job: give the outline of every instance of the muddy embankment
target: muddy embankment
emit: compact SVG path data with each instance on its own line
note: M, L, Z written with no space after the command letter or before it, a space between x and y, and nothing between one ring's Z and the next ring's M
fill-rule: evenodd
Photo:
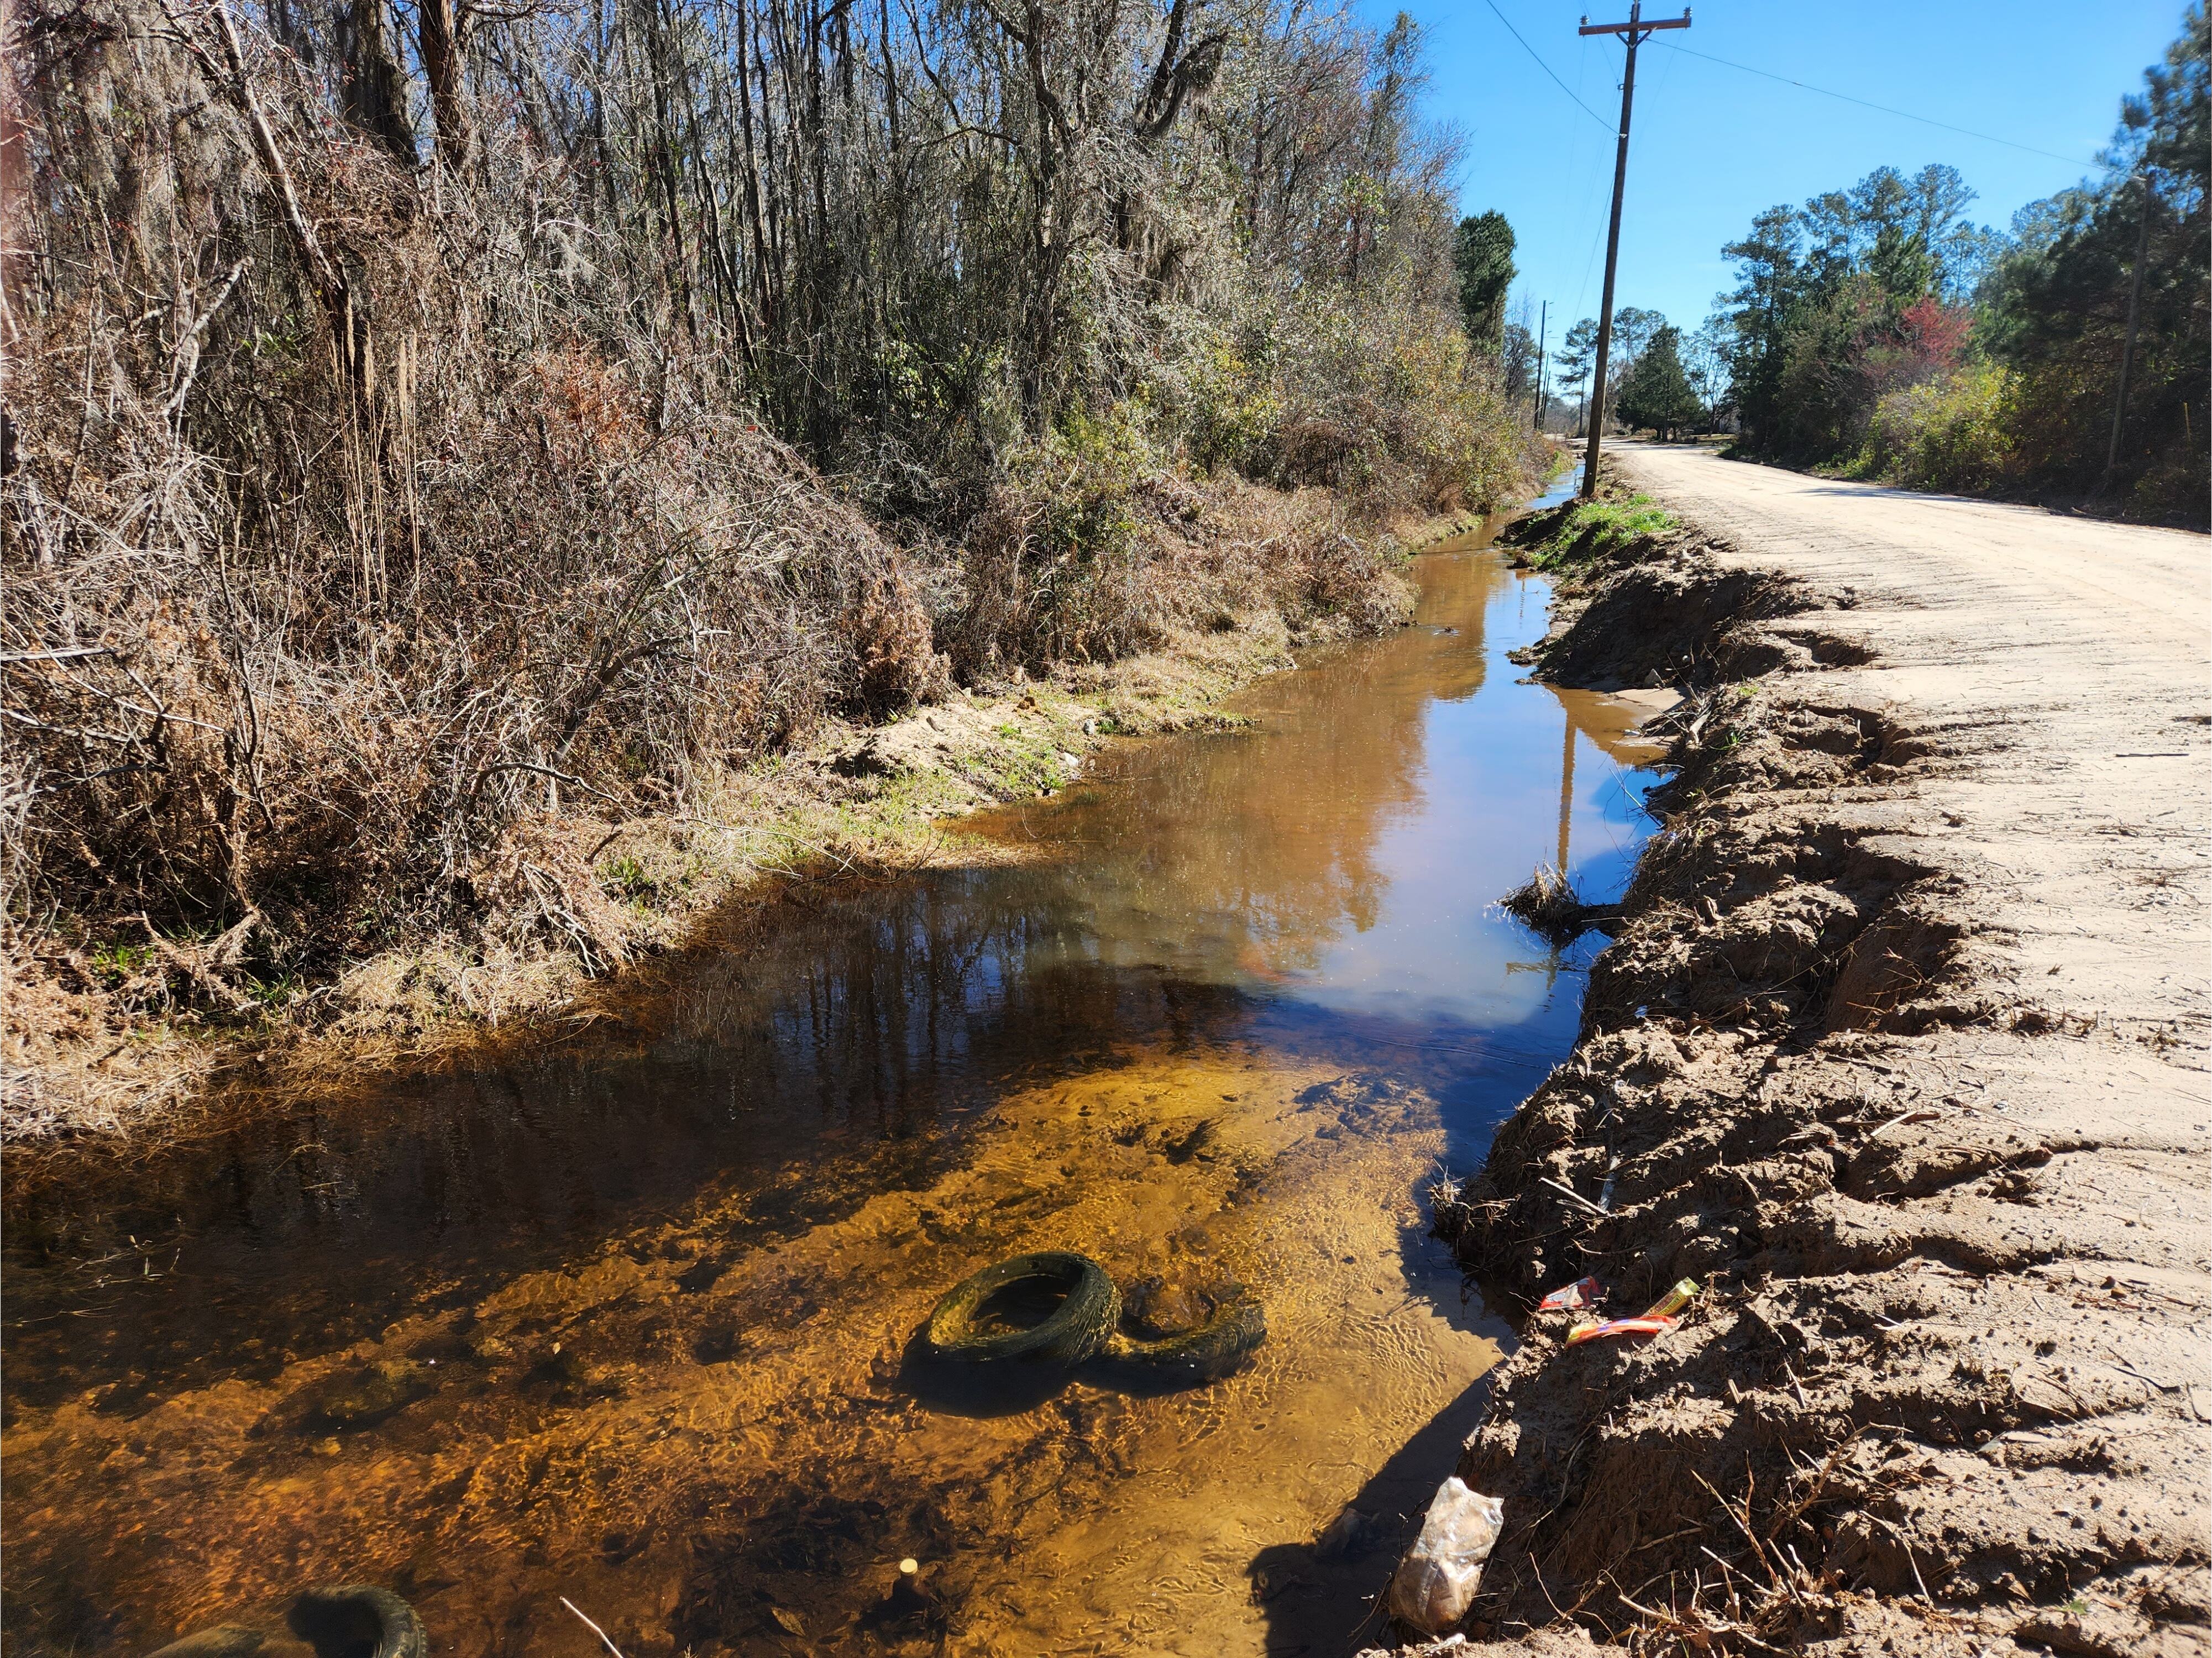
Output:
M1663 820L1626 900L1623 931L1593 968L1577 1048L1500 1130L1486 1166L1439 1210L1438 1224L1471 1271L1521 1298L1594 1274L1630 1314L1687 1275L1705 1289L1682 1321L1658 1337L1565 1345L1566 1315L1535 1315L1456 1471L1474 1490L1504 1499L1504 1526L1462 1630L1475 1641L1539 1650L1612 1641L1641 1650L2150 1654L2207 1650L2207 1304L2200 1054L2113 979L2105 1018L2066 1005L2057 965L2027 959L1993 891L2036 869L2034 823L1999 823L1972 845L1943 841L1973 786L2018 765L2035 735L2000 717L1919 716L1865 671L1895 632L1859 624L1893 593L1815 590L1692 531L1647 539L1580 566L1534 662L1540 676L1580 685L1676 683L1690 694L1669 716L1676 774L1651 799Z

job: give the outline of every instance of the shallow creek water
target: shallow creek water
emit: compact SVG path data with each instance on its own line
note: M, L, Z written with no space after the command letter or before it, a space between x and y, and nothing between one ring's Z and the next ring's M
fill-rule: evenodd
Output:
M604 1652L561 1597L597 1619L623 1653L1335 1654L1351 1651L1407 1533L1478 1414L1485 1374L1512 1341L1425 1232L1424 1185L1478 1162L1494 1125L1569 1048L1594 936L1552 951L1492 908L1538 861L1565 860L1590 898L1618 895L1643 834L1642 706L1522 683L1504 653L1541 633L1547 593L1474 537L1421 556L1419 621L1389 639L1330 649L1239 698L1252 729L1115 744L1076 786L967 825L1031 857L823 892L758 948L704 965L652 1023L533 1066L439 1077L242 1120L171 1150L11 1187L6 1240L6 1649L139 1653L205 1623L267 1621L305 1583L379 1581L416 1603L440 1654ZM920 1364L912 1342L938 1293L1001 1254L1056 1246L1092 1253L1122 1284L1249 1284L1271 1334L1249 1368L1210 1388L1146 1395L1094 1370L986 1392ZM926 1606L886 1601L902 1556L918 1560ZM1346 1550L1314 1545L1347 1506L1366 1516Z

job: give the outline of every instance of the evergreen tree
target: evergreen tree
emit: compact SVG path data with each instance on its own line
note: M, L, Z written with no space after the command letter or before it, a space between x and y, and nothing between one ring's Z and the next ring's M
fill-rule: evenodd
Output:
M1579 433L1583 415L1587 409L1589 390L1587 381L1593 369L1599 325L1595 318L1584 318L1569 330L1556 359L1560 383L1577 387L1579 400L1577 425Z
M1479 349L1494 355L1503 349L1506 295L1516 270L1512 259L1516 237L1505 216L1495 210L1463 219L1458 227L1454 252L1462 311L1468 337Z
M1656 330L1623 385L1617 406L1624 425L1653 429L1663 441L1694 422L1704 410L1689 381L1680 355L1680 331L1664 323Z
M1607 369L1607 401L1609 410L1617 404L1627 381L1657 331L1667 325L1665 315L1655 310L1625 305L1614 313Z
M1733 404L1729 377L1729 353L1734 331L1727 317L1715 313L1696 332L1686 337L1680 349L1693 391L1705 406L1708 420L1722 419Z
M1878 168L1850 187L1760 214L1747 236L1723 249L1738 268L1739 285L1723 298L1727 382L1746 451L1796 462L1874 464L1869 443L1877 410L1924 386L1919 416L1896 403L1893 422L1933 419L1953 388L1988 426L1970 444L1989 464L1959 473L1972 486L2103 494L2154 515L2204 519L2206 362L2212 355L2212 320L2204 301L2212 261L2212 27L2203 0L2190 0L2179 39L2128 100L2101 178L2021 210L2005 238L1966 218L1973 194L1954 167ZM2106 468L2132 307L2137 322L2118 453Z
M1984 351L2014 374L2010 418L2024 469L2069 493L2101 488L2112 497L2136 494L2146 510L2203 520L2206 465L2206 362L2212 355L2205 297L2212 257L2207 196L2212 196L2212 25L2202 3L2191 5L2164 63L2147 71L2143 93L2125 100L2104 180L2023 210L2014 220L2015 243L1984 282L1975 333ZM2138 307L2136 338L2116 471L2104 476L2131 297ZM2138 296L2134 285L2139 256L2143 278Z
M1659 331L1668 325L1664 314L1648 308L1624 306L1615 312L1610 345L1608 372L1613 384L1617 390Z
M1797 211L1784 204L1758 215L1747 236L1723 246L1723 254L1739 266L1739 286L1722 299L1734 334L1729 348L1729 367L1746 446L1759 452L1770 449L1778 416L1780 380L1792 328L1805 301L1808 272L1800 260L1805 234Z
M1986 266L1996 239L1963 217L1973 195L1953 167L1934 164L1909 177L1893 167L1878 168L1848 189L1824 192L1797 210L1777 207L1757 217L1749 236L1723 249L1741 268L1741 284L1725 298L1734 333L1728 364L1747 449L1790 459L1825 462L1856 450L1881 396L1941 369L1924 349L1931 339L1950 339L1958 331L1929 324L1957 308Z

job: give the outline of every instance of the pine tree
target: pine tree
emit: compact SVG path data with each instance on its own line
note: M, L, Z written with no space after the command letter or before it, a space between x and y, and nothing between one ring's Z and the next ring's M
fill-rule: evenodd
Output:
M1589 398L1588 379L1592 373L1599 325L1595 318L1583 318L1568 331L1556 361L1561 383L1577 387L1577 435L1580 435Z
M1462 314L1468 337L1477 348L1494 355L1504 347L1505 301L1516 270L1512 258L1516 236L1504 216L1494 210L1463 219L1459 225L1454 251Z
M1680 331L1669 324L1658 326L1623 386L1617 407L1623 423L1631 427L1652 428L1663 441L1697 420L1703 410L1686 374L1680 355Z

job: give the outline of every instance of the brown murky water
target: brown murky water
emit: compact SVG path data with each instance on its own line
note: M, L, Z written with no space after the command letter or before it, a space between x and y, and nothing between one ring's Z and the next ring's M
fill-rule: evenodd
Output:
M1352 1651L1395 1552L1480 1408L1483 1374L1512 1340L1423 1233L1425 1179L1478 1159L1492 1127L1570 1046L1591 939L1550 951L1490 907L1538 860L1564 857L1594 897L1623 884L1642 832L1635 707L1519 683L1504 653L1541 632L1546 589L1474 542L1422 558L1420 622L1389 640L1338 649L1246 695L1252 732L1128 743L1061 797L989 815L975 830L1035 844L1036 860L831 892L760 951L704 969L657 1029L539 1068L427 1080L241 1126L173 1151L10 1191L6 1251L6 1650L139 1653L204 1623L265 1620L306 1582L380 1581L416 1601L440 1654L604 1652L560 1598L592 1614L625 1653L1335 1654ZM1209 1388L1147 1395L1094 1370L990 1393L918 1363L912 1339L943 1288L1002 1254L1055 1245L1096 1254L1123 1284L1246 1283L1264 1302L1271 1337L1248 1370ZM927 1605L886 1600L902 1556L918 1559ZM1315 1546L1347 1507L1352 1547Z

